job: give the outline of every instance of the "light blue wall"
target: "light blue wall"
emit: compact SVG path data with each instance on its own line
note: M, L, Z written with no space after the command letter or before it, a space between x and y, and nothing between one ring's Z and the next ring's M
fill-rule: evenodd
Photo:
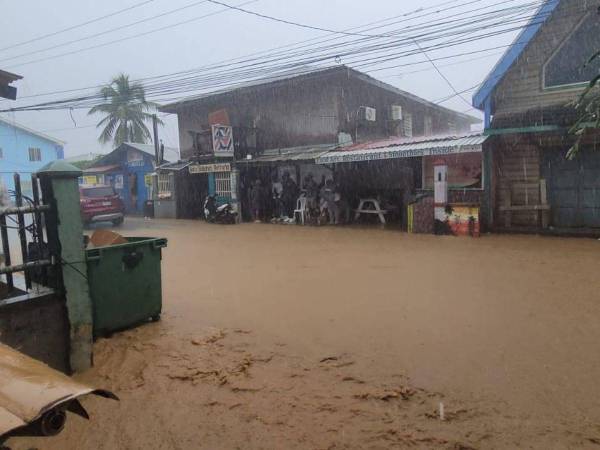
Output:
M64 158L64 151L62 146L54 142L28 132L12 125L0 121L0 147L2 150L2 158L0 158L0 177L6 188L10 190L14 190L14 173L17 172L21 175L23 193L27 195L31 195L31 182L30 178L31 174L35 172L45 165L54 160ZM29 161L29 147L40 148L41 152L41 161Z

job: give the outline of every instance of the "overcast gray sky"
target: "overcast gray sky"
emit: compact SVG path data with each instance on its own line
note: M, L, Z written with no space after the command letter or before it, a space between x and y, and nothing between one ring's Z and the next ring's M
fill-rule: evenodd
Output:
M136 79L188 69L327 34L323 32L271 21L236 11L229 11L121 42L29 64L33 60L44 59L146 32L218 11L225 8L207 2L127 28L50 50L43 50L49 47L102 32L198 2L194 0L153 0L142 6L97 22L28 44L0 51L0 68L20 74L25 78L17 83L20 97L36 94L98 85L109 81L115 75L123 71ZM334 30L341 30L416 10L450 2L442 0L371 0L367 1L341 0L257 0L248 4L242 0L223 0L234 5L245 3L244 8L288 20ZM0 49L97 18L139 3L144 0L73 0L31 1L7 2L0 18ZM9 113L2 115L67 142L66 155L109 151L97 142L98 131L92 127L100 118L87 115L85 111L73 111L73 120L68 111ZM437 100L452 94L452 90L421 54L369 67L366 71L377 78L430 100ZM487 52L438 62L440 69L457 90L461 91L482 81L500 56L501 48ZM448 49L430 52L430 57L435 58L510 44L516 35L515 31L510 33ZM159 131L167 146L178 146L176 120L167 118L165 126ZM0 106L21 105L67 97L74 94L61 94L1 103ZM503 3L498 0L477 0L458 12L490 4L497 10ZM443 104L459 111L468 111L469 106L456 96ZM423 64L377 70L392 65L418 62ZM503 4L522 5L533 1L515 0ZM26 56L16 56L40 50L44 51ZM469 0L455 0L458 5ZM413 19L415 24L426 19ZM472 115L481 116L475 111L469 111ZM471 92L463 96L470 100Z

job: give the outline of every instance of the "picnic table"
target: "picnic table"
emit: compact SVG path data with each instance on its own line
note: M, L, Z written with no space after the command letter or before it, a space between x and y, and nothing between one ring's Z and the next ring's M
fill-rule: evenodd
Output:
M358 208L354 210L355 212L355 221L359 219L362 214L375 214L379 216L380 221L384 226L386 223L385 215L389 212L381 208L379 201L377 199L369 198L361 198L359 204Z

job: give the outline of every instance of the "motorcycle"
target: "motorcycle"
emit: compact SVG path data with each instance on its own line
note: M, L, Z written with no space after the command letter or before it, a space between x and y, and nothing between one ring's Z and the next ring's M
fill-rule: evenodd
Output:
M237 214L230 203L226 203L217 207L216 197L212 196L208 196L205 200L204 205L204 213L206 221L210 223L221 224L235 224L237 220Z

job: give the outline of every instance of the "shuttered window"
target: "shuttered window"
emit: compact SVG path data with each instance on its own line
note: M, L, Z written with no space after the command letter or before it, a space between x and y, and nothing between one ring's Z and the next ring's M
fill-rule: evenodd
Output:
M408 137L413 137L413 131L412 114L405 112L403 116L403 136Z

